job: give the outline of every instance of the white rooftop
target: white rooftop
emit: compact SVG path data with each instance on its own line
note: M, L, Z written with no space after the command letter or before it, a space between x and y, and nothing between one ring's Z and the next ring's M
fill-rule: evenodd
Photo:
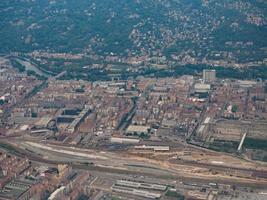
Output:
M148 129L150 129L150 126L135 125L131 125L127 128L126 132L148 132Z

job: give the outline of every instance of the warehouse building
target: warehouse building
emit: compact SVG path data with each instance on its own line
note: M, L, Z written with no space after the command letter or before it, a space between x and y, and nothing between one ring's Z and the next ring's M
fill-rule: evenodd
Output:
M150 126L136 125L130 125L126 130L126 134L131 135L140 135L144 134L145 135L149 133L150 131Z

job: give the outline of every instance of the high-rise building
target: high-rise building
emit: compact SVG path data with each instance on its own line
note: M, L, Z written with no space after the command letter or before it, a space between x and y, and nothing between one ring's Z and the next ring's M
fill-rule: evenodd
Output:
M204 69L203 72L203 78L204 82L212 82L216 80L216 70L210 70Z

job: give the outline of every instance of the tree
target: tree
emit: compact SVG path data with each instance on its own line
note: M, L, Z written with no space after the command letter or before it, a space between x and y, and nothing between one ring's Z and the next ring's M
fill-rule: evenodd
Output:
M238 108L235 104L232 108L232 112L235 113L237 112Z
M5 102L3 99L0 99L0 105L3 105Z

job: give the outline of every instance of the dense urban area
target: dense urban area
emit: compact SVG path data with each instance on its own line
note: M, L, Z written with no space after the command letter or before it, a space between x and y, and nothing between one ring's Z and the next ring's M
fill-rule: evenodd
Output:
M215 69L204 69L199 76L185 75L177 77L156 78L141 76L124 80L114 77L109 81L64 80L65 72L54 75L43 72L29 61L13 55L1 57L0 86L1 132L0 175L0 199L132 199L266 199L267 177L267 134L267 82L260 78L253 80L226 79L217 78ZM15 66L19 64L27 69L21 71Z
M2 0L0 6L0 200L147 200L152 199L171 200L267 200L267 1L262 0L74 0Z

